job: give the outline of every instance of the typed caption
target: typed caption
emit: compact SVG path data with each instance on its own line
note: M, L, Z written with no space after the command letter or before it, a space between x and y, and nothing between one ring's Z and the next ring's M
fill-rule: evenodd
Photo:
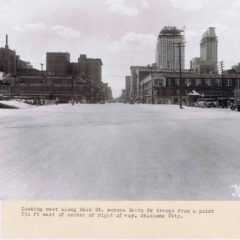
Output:
M20 216L25 218L29 217L33 217L56 218L71 218L94 219L115 219L113 218L122 219L171 219L180 220L188 216L194 216L192 215L200 216L213 215L217 212L213 209L192 209L184 208L186 209L178 208L143 208L135 207L121 208L95 207L59 207L54 206L52 207L26 207L22 206L19 210Z

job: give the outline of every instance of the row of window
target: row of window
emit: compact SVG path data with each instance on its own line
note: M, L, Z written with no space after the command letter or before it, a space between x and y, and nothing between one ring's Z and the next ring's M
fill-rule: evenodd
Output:
M1 85L0 86L0 90L9 90L11 88L9 86Z
M183 79L182 82L183 85L186 86L203 86L201 85L210 86L222 86L222 79L203 79L205 80L199 79ZM234 86L232 85L240 86L240 79L236 79L234 82L232 79L224 79L223 81L225 86ZM178 83L180 83L179 79L168 79L167 82L168 86L172 86L177 85L177 86L181 85ZM235 85L234 83L235 81Z
M37 87L29 87L31 88L27 87L18 86L14 88L14 91L25 91L32 92L51 91L60 91L58 92L64 91L71 92L72 90L75 91L80 91L84 89L80 87L74 87L73 89L70 87L56 87L54 86L53 88Z
M185 86L218 86L218 87L222 86L222 79L207 79L201 80L203 79L183 79L182 85ZM154 86L179 86L180 84L180 83L179 79L167 79L167 85L165 79L155 79L154 82ZM240 79L235 79L235 81L232 79L224 79L224 86L229 86L227 87L236 86L240 86ZM152 87L152 83L153 82L149 81L148 82L144 84L143 88L147 89Z
M53 84L68 85L77 84L75 85L81 84L79 85L83 84L83 81L77 79L73 81L73 79L64 79L58 80L54 79L48 80L38 80L24 79L20 79L22 80L15 81L15 85L25 85L29 86L34 85L38 86L39 85L51 85L53 81Z

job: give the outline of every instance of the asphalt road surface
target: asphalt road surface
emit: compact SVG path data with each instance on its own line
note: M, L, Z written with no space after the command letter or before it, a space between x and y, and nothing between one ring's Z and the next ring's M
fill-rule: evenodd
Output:
M15 200L147 200L229 200L238 199L237 192L240 181L240 113L222 109L211 109L187 108L180 110L178 106L168 105L133 105L112 103L92 105L88 104L45 106L22 109L0 109L0 199Z

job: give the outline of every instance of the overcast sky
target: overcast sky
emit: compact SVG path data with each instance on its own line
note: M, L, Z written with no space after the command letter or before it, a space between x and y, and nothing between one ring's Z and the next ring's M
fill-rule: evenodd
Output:
M186 67L189 67L190 59L200 55L200 41L202 33L210 26L216 27L216 31L219 41L219 61L224 60L226 68L240 62L240 0L122 0L0 0L0 45L5 46L5 34L9 33L9 45L11 49L15 49L22 59L31 61L34 66L40 69L40 62L46 63L45 55L46 51L65 51L71 53L71 61L75 62L80 54L85 54L93 58L101 58L103 62L103 81L109 83L115 96L119 95L124 86L125 75L129 75L129 66L134 65L146 65L155 62L155 51L157 36L164 25L172 25L182 28L186 25Z

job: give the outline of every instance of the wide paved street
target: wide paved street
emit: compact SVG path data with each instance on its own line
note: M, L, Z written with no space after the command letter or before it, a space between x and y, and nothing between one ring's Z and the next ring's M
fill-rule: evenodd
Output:
M222 109L211 109L187 108L180 110L178 106L168 105L133 105L113 103L92 105L85 104L71 105L44 106L25 109L0 109L0 199L16 199L51 200L55 199L72 200L215 200L234 199L232 195L234 189L232 185L240 185L240 113Z

